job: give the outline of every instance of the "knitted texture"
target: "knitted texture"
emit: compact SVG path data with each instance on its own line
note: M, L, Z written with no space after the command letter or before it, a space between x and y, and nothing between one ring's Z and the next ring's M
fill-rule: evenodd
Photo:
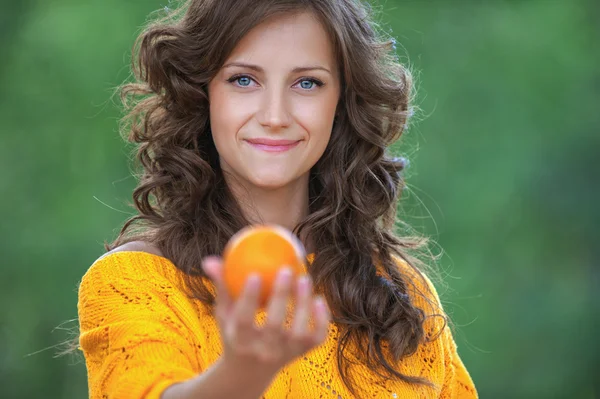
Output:
M162 392L171 384L192 378L210 367L221 356L222 348L218 326L209 309L198 300L190 299L185 293L182 273L166 258L145 252L123 251L108 254L95 261L83 277L79 289L78 309L80 328L80 347L85 357L88 376L89 395L91 399L159 399ZM450 329L441 322L439 317L432 317L426 331L430 337L444 328L437 339L420 345L416 353L402 360L396 370L408 375L425 377L434 384L434 388L383 379L360 364L351 369L353 379L359 387L359 398L477 398L477 393L473 383L458 354ZM328 339L321 345L281 369L263 395L264 399L286 398L295 399L328 398L337 399L355 397L345 387L338 372L336 348L339 331L331 322ZM427 311L430 306L412 292L408 292L417 305L430 314L439 313L440 309ZM439 305L439 299L432 284L428 282L433 294L432 300ZM257 322L264 321L264 311L257 314Z

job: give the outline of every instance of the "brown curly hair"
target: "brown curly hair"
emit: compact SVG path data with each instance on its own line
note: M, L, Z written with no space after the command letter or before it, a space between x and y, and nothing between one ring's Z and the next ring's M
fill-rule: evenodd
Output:
M416 287L414 275L424 280L421 270L424 265L417 257L417 250L426 246L427 239L416 234L402 237L397 234L397 206L404 183L405 160L389 154L390 146L399 139L407 124L413 90L411 75L394 54L394 38L384 36L368 5L352 0L188 0L147 25L135 42L132 67L137 82L121 85L121 98L127 113L123 120L122 131L129 142L135 143L134 156L141 166L138 185L133 193L133 205L139 213L125 222L117 239L104 247L109 251L127 242L142 240L153 244L188 276L193 296L211 307L215 299L199 277L206 277L200 266L202 257L221 253L230 237L249 223L225 182L212 136L209 115L208 86L240 39L254 27L271 16L310 11L316 16L330 35L338 62L342 89L331 137L324 154L310 172L309 195L309 215L293 229L298 236L307 237L316 248L314 260L308 269L317 289L325 296L341 334L338 343L338 368L345 384L355 393L350 373L351 359L345 354L352 343L369 368L385 378L396 378L409 383L430 384L424 378L401 374L393 364L414 353L421 343L431 338L424 330L425 312L414 305L407 294L409 286ZM415 273L402 272L397 259L402 259Z

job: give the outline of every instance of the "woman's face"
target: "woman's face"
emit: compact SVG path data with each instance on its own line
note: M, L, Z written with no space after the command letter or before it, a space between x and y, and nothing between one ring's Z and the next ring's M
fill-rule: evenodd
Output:
M209 84L210 120L213 138L220 157L222 169L251 186L271 189L285 187L308 175L311 168L322 155L330 139L334 116L340 93L340 86L336 62L330 40L322 25L309 13L271 18L254 28L236 46L217 75Z

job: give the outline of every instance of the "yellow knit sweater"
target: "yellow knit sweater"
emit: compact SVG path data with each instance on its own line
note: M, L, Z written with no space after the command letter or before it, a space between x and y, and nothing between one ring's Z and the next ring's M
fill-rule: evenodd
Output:
M79 289L78 309L80 328L80 348L84 353L88 375L89 395L91 399L158 399L163 391L171 384L192 378L206 369L219 358L222 349L218 327L214 318L201 302L189 299L184 292L181 272L166 258L144 252L124 251L109 254L95 261L83 277ZM412 386L399 381L383 380L361 365L351 371L361 390L361 398L477 398L477 393L473 383L458 354L450 331L447 326L437 340L421 345L415 354L401 361L396 368L405 374L424 376L437 387ZM336 341L338 330L332 322L329 336L325 343L289 364L279 372L264 395L265 399L285 398L296 399L329 398L336 399L353 397L342 383L336 364ZM427 307L416 298L418 307ZM434 290L434 301L440 303ZM257 318L263 318L265 314L259 313Z

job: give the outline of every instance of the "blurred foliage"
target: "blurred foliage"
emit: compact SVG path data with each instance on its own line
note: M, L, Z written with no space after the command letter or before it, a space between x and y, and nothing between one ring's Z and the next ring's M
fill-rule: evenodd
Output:
M440 289L445 305L458 327L456 338L460 353L483 398L599 398L597 375L600 364L600 344L597 333L600 319L599 221L600 63L600 3L593 0L549 1L414 1L388 0L382 4L384 26L398 38L398 53L414 71L418 90L416 102L421 110L395 150L409 156L408 184L401 206L404 220L432 237L444 255L440 263L449 289ZM102 251L102 241L113 238L131 210L126 206L135 183L130 174L128 150L116 131L120 111L111 98L113 88L128 77L130 47L150 11L167 6L166 1L67 0L3 2L0 17L0 118L2 122L0 156L3 221L0 225L2 262L0 291L0 396L4 398L82 398L87 392L85 366L80 358L54 358L56 344L68 338L76 323L77 282Z

